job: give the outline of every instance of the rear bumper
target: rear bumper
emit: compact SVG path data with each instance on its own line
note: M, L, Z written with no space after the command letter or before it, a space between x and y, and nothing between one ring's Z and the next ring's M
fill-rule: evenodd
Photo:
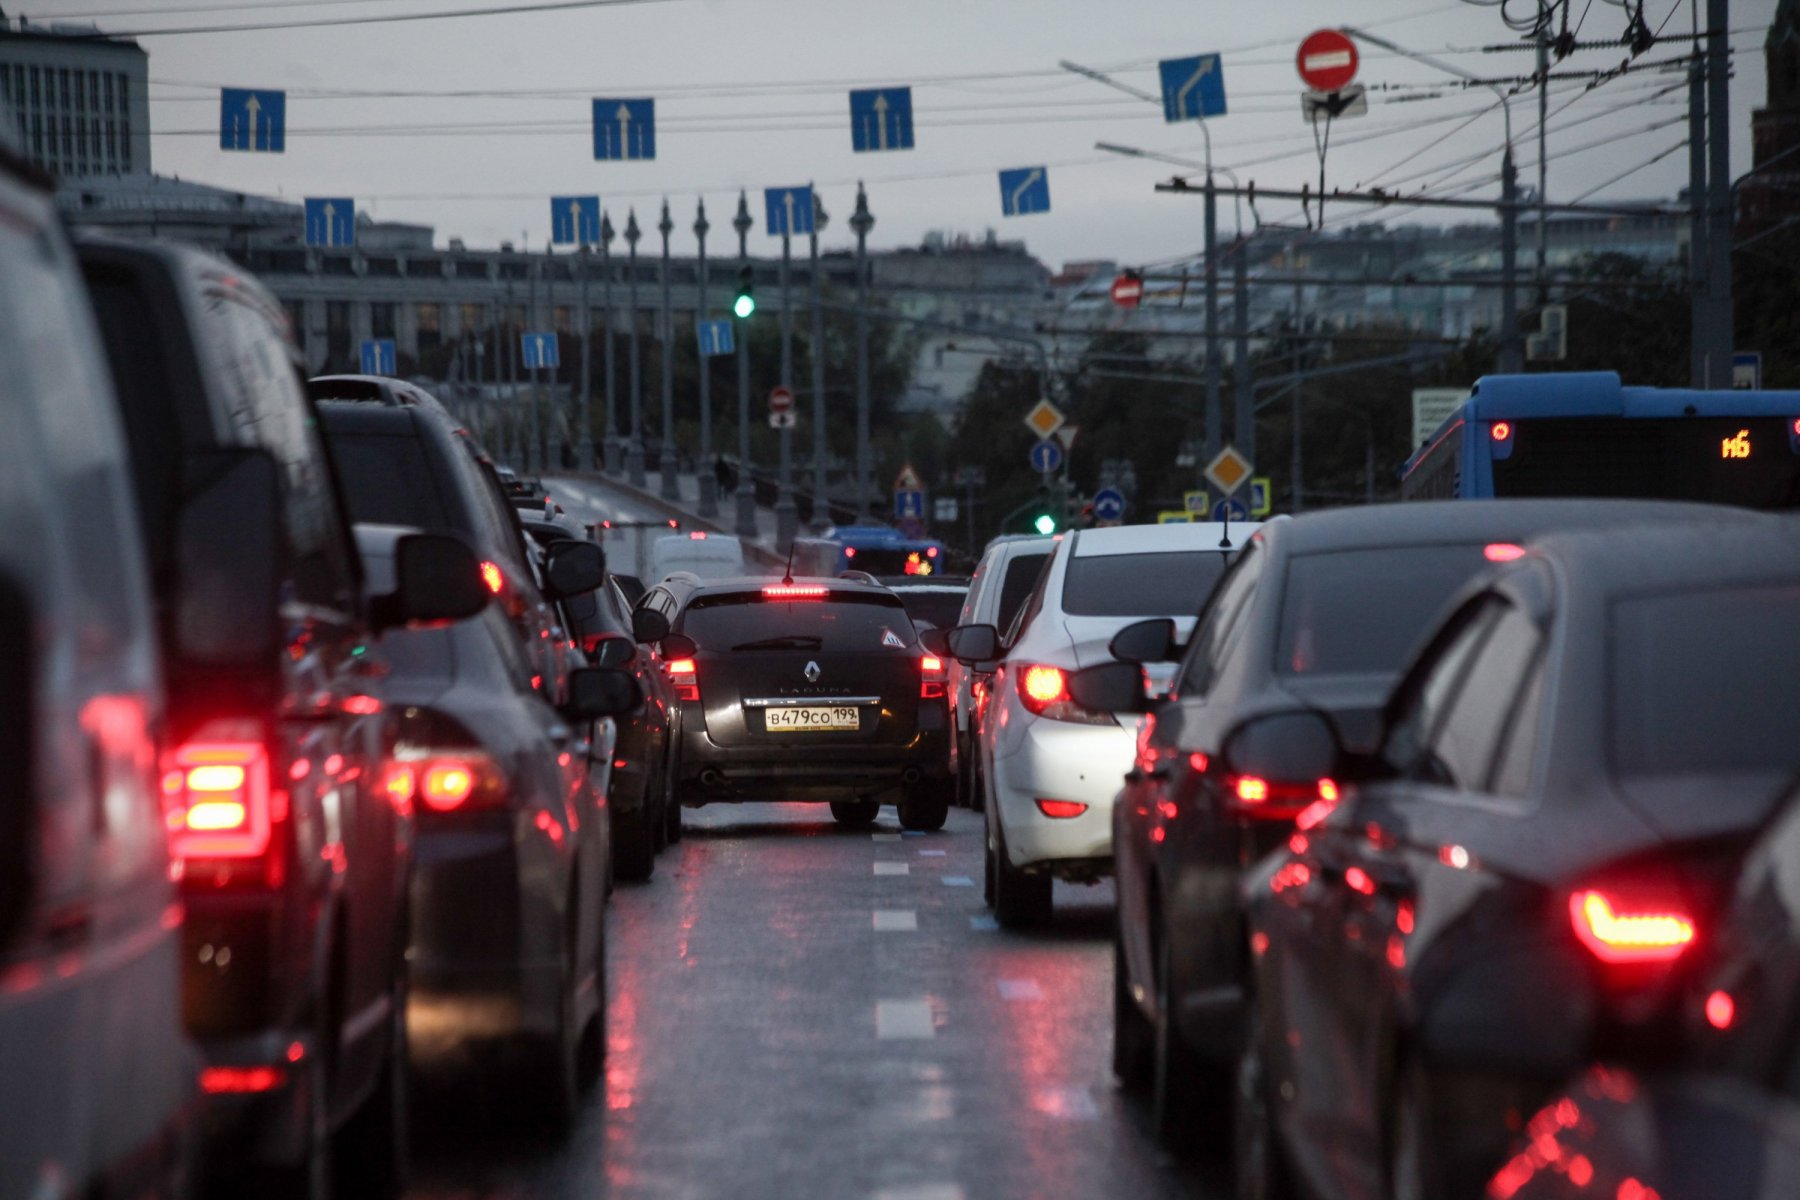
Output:
M1083 725L1037 718L1016 743L1016 751L995 761L991 786L1005 838L1009 861L1016 867L1067 865L1085 876L1096 873L1096 860L1110 861L1112 854L1112 807L1135 754L1135 736L1123 727ZM1084 803L1087 809L1075 818L1049 818L1035 804L1039 798Z
M841 800L847 792L873 792L921 783L948 784L950 778L949 733L942 728L917 732L909 742L892 745L821 744L811 748L791 745L722 746L684 723L679 742L677 780L686 804L771 800Z

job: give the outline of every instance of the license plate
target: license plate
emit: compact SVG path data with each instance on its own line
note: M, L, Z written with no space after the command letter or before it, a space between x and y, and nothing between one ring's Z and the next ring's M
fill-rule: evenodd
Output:
M765 711L766 728L771 731L806 731L821 730L832 731L857 730L860 726L860 715L856 706L804 706L771 707Z

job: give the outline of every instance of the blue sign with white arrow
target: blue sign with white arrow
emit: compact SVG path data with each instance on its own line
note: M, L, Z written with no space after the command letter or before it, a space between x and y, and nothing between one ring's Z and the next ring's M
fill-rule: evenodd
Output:
M521 365L527 370L560 368L560 357L558 336L553 332L523 332L521 336Z
M735 352L735 340L732 322L729 319L698 321L696 327L700 355L707 357L731 354Z
M1159 63L1162 98L1166 121L1172 123L1195 119L1224 115L1227 110L1221 60L1217 53L1165 61Z
M1216 522L1247 522L1250 518L1249 508L1243 501L1234 497L1222 499L1215 503L1211 511L1212 520Z
M593 101L594 155L595 160L650 160L655 158L654 99L605 99L597 98Z
M304 202L305 228L305 245L313 247L347 247L355 244L355 207L351 198L306 198Z
M1106 487L1096 492L1091 501L1093 514L1096 520L1105 523L1117 523L1123 519L1126 506L1126 498L1118 488Z
M552 244L597 244L600 238L600 202L598 196L564 196L551 198L552 228Z
M896 88L854 90L849 93L854 152L870 152L913 149L914 145L911 87Z
M1034 167L999 171L999 178L1003 215L1010 217L1048 212L1051 206L1046 167Z
M815 207L812 186L765 189L766 211L766 229L769 234L794 236L811 234L814 230Z
M1048 474L1057 470L1062 465L1063 453L1060 444L1053 440L1046 439L1036 443L1029 452L1028 459L1032 468L1043 474Z
M397 373L396 345L392 339L370 339L360 342L360 362L361 372L366 375L392 376Z
M925 492L918 490L907 490L894 492L894 512L897 519L923 519L925 514Z
M285 147L285 92L278 90L223 88L221 92L220 146L222 150L282 153Z

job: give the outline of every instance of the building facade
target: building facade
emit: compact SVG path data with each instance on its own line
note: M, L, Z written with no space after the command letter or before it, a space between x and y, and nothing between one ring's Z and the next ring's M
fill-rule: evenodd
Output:
M0 18L0 99L12 108L27 156L54 174L65 178L95 175L147 175L151 169L147 54L135 41L107 38L94 29L60 24L45 26Z

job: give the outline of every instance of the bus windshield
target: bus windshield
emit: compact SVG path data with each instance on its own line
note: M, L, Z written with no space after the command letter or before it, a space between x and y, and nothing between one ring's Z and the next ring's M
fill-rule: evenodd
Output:
M1791 449L1785 417L1575 418L1527 419L1511 422L1513 445L1510 454L1492 462L1494 495L1501 497L1603 497L1702 501L1762 509L1800 507L1800 456Z

